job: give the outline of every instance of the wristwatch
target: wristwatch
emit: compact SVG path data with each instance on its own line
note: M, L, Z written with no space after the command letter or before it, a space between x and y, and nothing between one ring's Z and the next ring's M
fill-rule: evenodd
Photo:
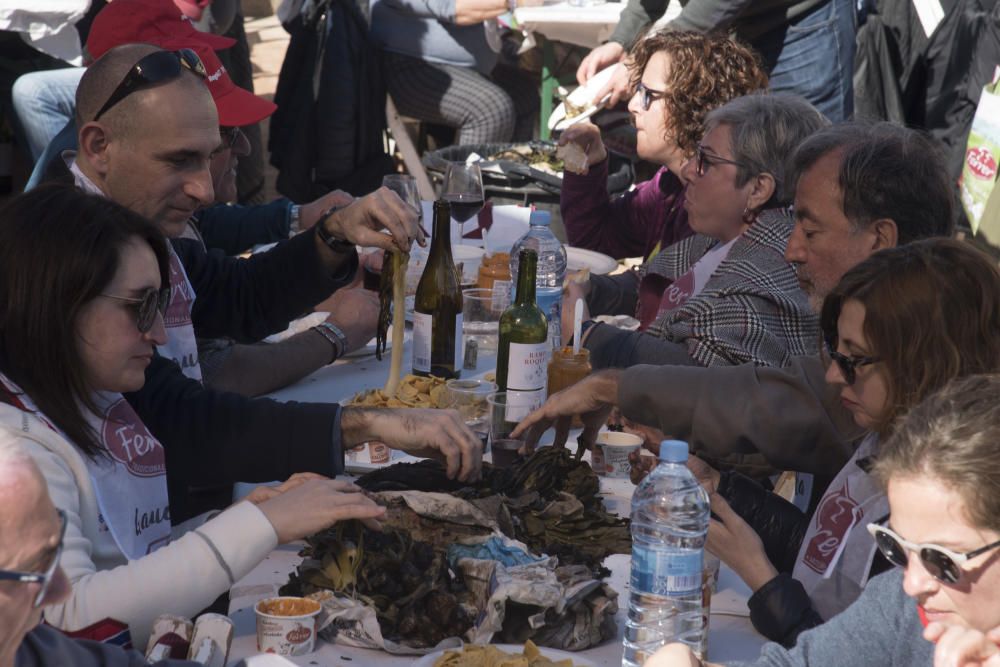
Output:
M325 223L327 219L343 207L334 205L323 212L320 217L315 226L317 235L322 242L335 252L344 253L354 249L356 245L349 241L335 238L331 233L326 230Z
M328 322L323 322L311 328L328 340L334 348L334 353L330 363L341 357L347 351L348 341L346 334L338 327Z
M293 236L301 231L301 205L294 204L289 207L289 236Z

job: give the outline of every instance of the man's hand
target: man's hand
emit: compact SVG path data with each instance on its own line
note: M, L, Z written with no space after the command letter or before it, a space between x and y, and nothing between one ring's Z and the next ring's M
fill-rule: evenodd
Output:
M711 510L719 517L710 521L706 545L706 549L715 555L737 573L754 592L779 574L767 557L761 539L754 529L736 513L723 497L714 492L711 496Z
M935 644L934 667L1000 667L1000 628L996 628L986 633L976 630L959 626L952 626L936 622L928 625L923 634L925 639Z
M355 199L352 195L341 190L334 190L324 195L310 203L302 205L299 212L300 217L299 224L300 230L304 231L314 226L318 221L323 212L335 206L341 207L350 205Z
M350 352L362 348L375 336L380 305L378 293L359 287L339 289L316 309L331 312L326 321L341 329L347 338L348 346L344 353Z
M373 409L349 407L343 409L341 424L345 449L370 440L380 441L391 447L419 457L434 458L445 461L448 477L465 482L478 480L481 474L482 456L482 445L480 440L466 425L457 411L433 409Z
M687 466L691 472L714 501L715 497L721 477L720 472L698 457L693 455L689 455Z
M703 663L697 658L688 646L678 643L673 643L665 646L656 651L653 655L648 658L644 664L645 667L703 667ZM704 667L714 667L709 664Z
M581 322L587 322L590 318L589 310L586 299L590 286L589 280L582 284L570 280L563 292L561 318L561 335L563 341L570 341L577 332L574 331L574 312L577 299L583 299L583 314Z
M615 42L608 42L595 48L581 61L576 74L577 80L580 85L584 85L599 71L623 59L625 52L623 45Z
M597 92L592 101L593 105L598 105L606 95L611 95L604 104L604 108L612 108L618 105L620 102L628 100L631 92L630 87L628 67L623 63L618 63L608 82Z
M602 140L600 130L597 126L588 121L582 121L570 126L559 136L558 145L562 146L572 142L581 147L586 154L588 171L593 165L598 164L607 158L607 152Z
M573 416L579 416L585 426L577 444L588 449L592 448L599 430L606 421L617 400L620 371L616 369L609 369L590 376L550 397L545 404L522 420L509 437L523 440L528 454L532 451L542 435L550 426L555 425L556 430L554 446L561 447L565 445Z
M406 204L393 192L384 186L372 193L354 201L346 207L337 211L327 218L323 223L327 232L337 239L345 240L360 246L381 248L387 250L395 248L408 253L414 239L422 246L426 245L425 236L419 225L418 212ZM391 236L381 233L383 229L388 230Z

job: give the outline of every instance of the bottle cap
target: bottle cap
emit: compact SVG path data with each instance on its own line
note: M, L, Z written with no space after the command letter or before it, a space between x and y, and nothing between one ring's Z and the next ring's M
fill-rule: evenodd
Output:
M536 209L530 213L529 224L533 226L549 226L551 222L551 215L549 211Z
M659 453L659 462L679 463L683 464L687 461L689 454L689 450L688 443L678 440L665 440L661 442Z

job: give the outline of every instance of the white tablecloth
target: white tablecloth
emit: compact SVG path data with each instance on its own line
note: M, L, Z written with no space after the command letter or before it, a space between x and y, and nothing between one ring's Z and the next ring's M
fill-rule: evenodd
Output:
M230 655L230 662L256 653L255 619L252 605L260 599L274 595L301 559L298 555L302 543L280 546L249 574L234 585L231 592L230 614L237 627ZM713 599L710 623L710 659L719 661L754 658L765 640L754 631L747 616L746 603L750 591L728 568L722 567L718 590ZM272 394L275 399L320 402L345 400L361 389L380 386L384 383L389 363L387 358L380 362L371 356L347 359L320 370L296 384ZM330 644L320 641L315 652L292 660L298 664L349 667L364 665L410 665L416 659L412 656L393 656L383 652ZM615 667L621 664L621 642L628 599L629 556L616 554L604 563L611 570L610 585L619 592L618 639L579 654L600 666ZM632 485L627 479L601 479L601 488L608 511L628 515ZM492 370L495 366L495 356L480 355L478 371L462 373L471 377ZM409 359L409 348L403 358Z
M616 27L627 2L623 0L619 2L607 2L600 5L579 7L571 6L565 1L550 3L532 7L520 7L515 10L515 16L520 28L529 32L537 32L549 39L591 48L598 46L608 40ZM678 15L681 8L679 2L672 0L665 14L655 25L661 26Z

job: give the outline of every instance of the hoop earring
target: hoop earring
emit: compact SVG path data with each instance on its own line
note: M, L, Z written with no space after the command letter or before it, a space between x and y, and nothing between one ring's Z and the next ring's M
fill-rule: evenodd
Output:
M754 223L756 221L758 213L754 210L750 209L749 205L747 205L744 210L742 214L741 218L744 223L749 225Z

